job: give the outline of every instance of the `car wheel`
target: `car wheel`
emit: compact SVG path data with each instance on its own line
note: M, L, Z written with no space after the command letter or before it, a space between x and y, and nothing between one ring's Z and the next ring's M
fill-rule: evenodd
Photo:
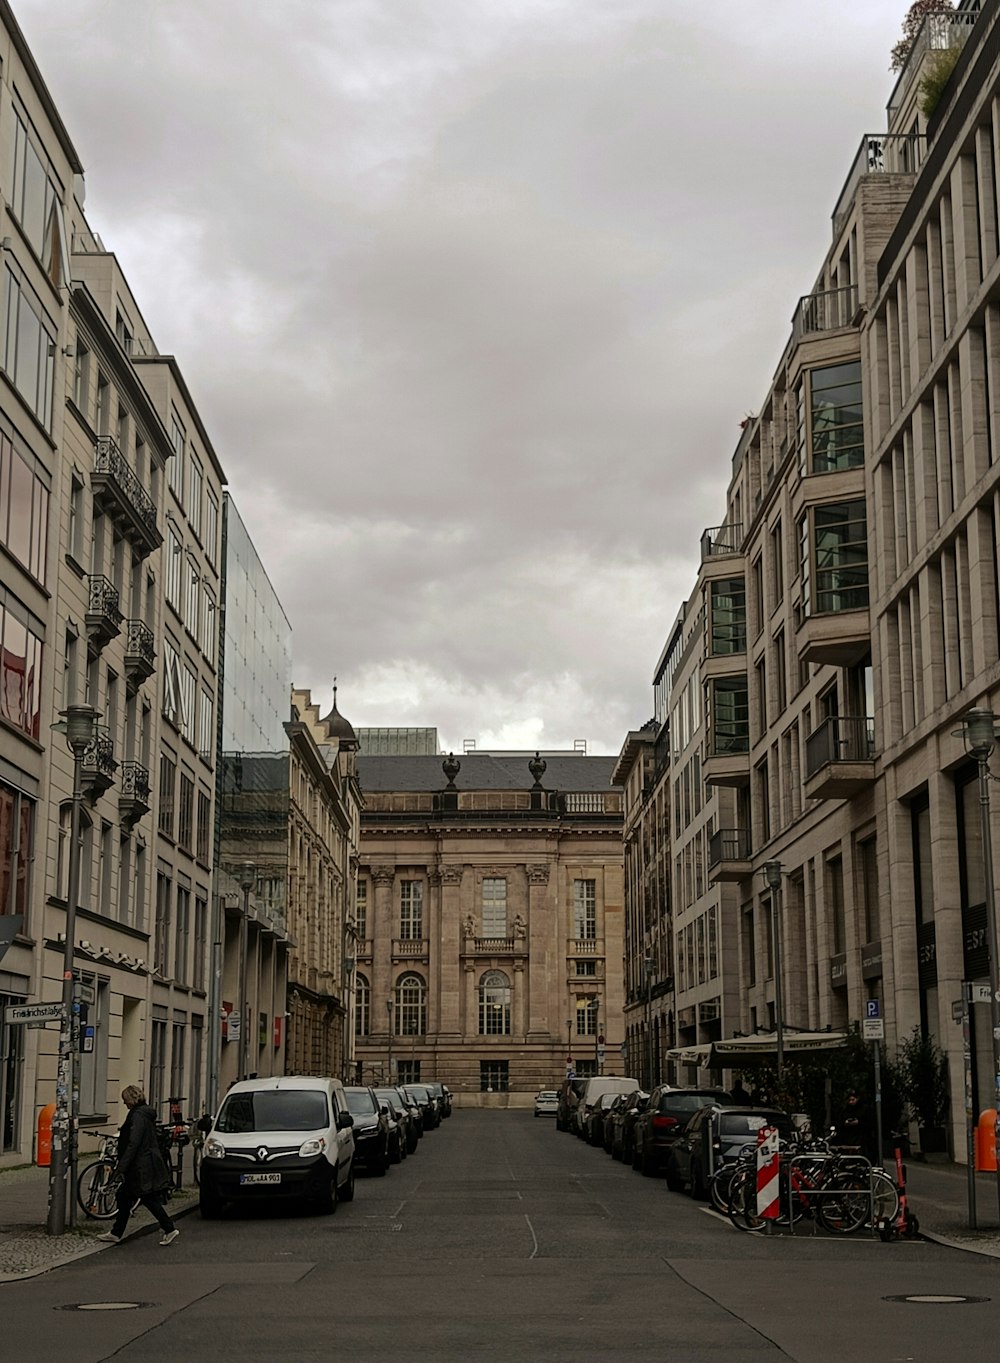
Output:
M337 1190L336 1195L339 1201L346 1203L353 1202L355 1195L355 1184L354 1163L352 1158L347 1181Z
M402 1150L402 1144L398 1136L394 1142L390 1155L390 1163L397 1164L401 1163L403 1157Z
M221 1198L201 1187L199 1197L199 1210L202 1219L219 1219L222 1215L224 1204Z
M691 1165L690 1180L690 1191L693 1198L700 1201L707 1197L707 1190L700 1164L693 1160Z
M322 1215L332 1215L336 1211L338 1199L335 1174L327 1180L326 1185L316 1198L315 1203L318 1213Z

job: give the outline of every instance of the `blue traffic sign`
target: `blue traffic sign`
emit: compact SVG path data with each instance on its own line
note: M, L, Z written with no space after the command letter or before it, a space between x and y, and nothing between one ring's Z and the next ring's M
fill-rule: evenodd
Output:
M881 1016L881 1002L877 999L868 999L866 1002L866 1019L879 1019Z

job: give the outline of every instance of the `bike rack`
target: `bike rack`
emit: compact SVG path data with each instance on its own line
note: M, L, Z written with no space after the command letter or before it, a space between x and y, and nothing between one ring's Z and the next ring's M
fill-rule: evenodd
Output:
M794 1166L801 1164L815 1165L820 1162L835 1161L853 1169L862 1177L867 1176L868 1187L867 1196L869 1205L868 1223L869 1231L873 1238L878 1238L878 1229L875 1216L875 1192L871 1162L861 1155L853 1156L847 1162L842 1155L818 1153L808 1154L804 1153L788 1156L781 1171L783 1190L788 1200L786 1204L791 1211L793 1197L804 1197L809 1200L838 1195L838 1189L819 1187L811 1188L792 1188L792 1174ZM818 1229L818 1217L790 1216L786 1229L794 1236L798 1233L795 1228L798 1221L808 1221L811 1226L811 1235L816 1236ZM775 1228L773 1221L769 1221L768 1229L771 1234Z

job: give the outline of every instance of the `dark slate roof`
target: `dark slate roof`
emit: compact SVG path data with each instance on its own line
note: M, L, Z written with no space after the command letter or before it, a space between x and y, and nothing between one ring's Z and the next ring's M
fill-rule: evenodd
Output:
M363 790L412 792L439 791L448 784L442 769L443 755L425 756L385 756L360 754L358 758L359 779ZM533 787L533 779L528 769L529 756L504 756L481 753L455 754L461 762L461 769L455 779L457 790L527 790ZM542 788L551 791L574 792L605 791L609 789L617 759L613 756L546 756L547 769L541 779Z

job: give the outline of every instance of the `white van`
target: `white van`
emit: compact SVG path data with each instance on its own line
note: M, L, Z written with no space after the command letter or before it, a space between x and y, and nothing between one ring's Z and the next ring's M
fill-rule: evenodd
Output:
M200 1176L200 1210L203 1218L218 1218L226 1201L292 1197L310 1199L326 1212L334 1211L338 1201L350 1202L354 1196L354 1150L353 1123L341 1081L330 1078L285 1076L236 1082L227 1093L204 1144Z
M609 1076L592 1076L586 1080L579 1102L572 1115L571 1122L571 1129L582 1138L584 1134L584 1120L587 1114L604 1094L609 1093L619 1094L632 1092L640 1087L638 1081L631 1077Z

